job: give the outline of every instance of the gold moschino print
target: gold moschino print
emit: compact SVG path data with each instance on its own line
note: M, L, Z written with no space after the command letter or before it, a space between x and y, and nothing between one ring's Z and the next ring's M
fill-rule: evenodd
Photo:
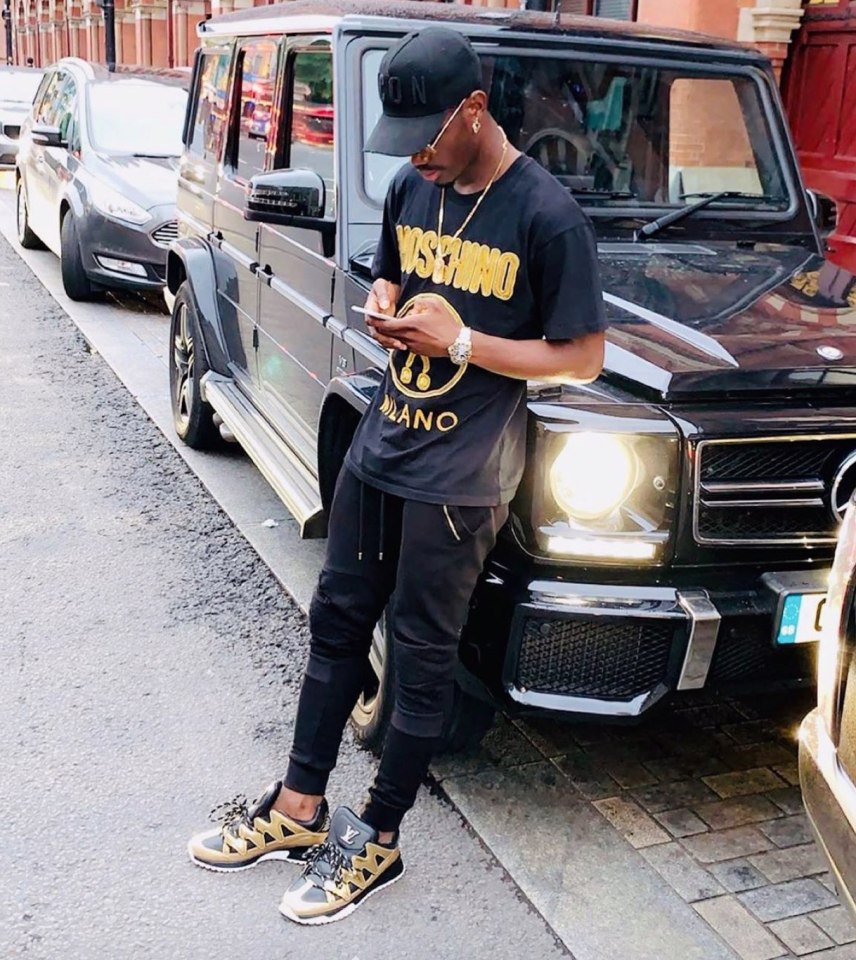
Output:
M439 237L436 231L401 225L396 227L402 273L414 273L425 280L433 276L438 252L446 263L439 283L467 292L506 301L513 296L521 260L516 253L502 251L498 248L445 234Z
M448 361L432 364L432 358L404 350L391 350L389 371L393 383L402 396L398 398L388 393L384 394L379 410L388 420L404 428L445 433L457 426L459 422L458 414L451 410L425 410L415 404L411 405L407 400L426 400L441 396L451 391L466 373L468 364L454 365ZM420 302L434 301L443 305L462 327L463 322L457 310L442 296L432 293L420 293L407 301L398 313L398 317L404 317L411 313Z

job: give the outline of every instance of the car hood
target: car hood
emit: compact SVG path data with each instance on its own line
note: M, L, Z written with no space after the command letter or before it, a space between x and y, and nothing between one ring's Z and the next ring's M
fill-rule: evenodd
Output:
M732 244L601 244L600 253L603 288L610 325L603 378L633 394L661 400L739 393L758 394L853 390L856 386L856 276L801 248L757 245L754 249L740 249Z
M157 158L122 156L99 154L93 173L145 209L160 205L176 203L178 171L178 158Z
M30 105L22 102L6 100L0 99L0 121L16 124L22 124L29 111Z

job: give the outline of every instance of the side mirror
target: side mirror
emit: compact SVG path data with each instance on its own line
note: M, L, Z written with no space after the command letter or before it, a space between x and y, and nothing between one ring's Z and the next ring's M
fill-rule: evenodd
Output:
M245 220L320 229L322 224L333 222L323 220L326 196L324 180L314 171L306 169L289 169L255 175L250 181Z
M822 237L826 237L835 230L837 223L837 208L835 200L812 189L806 189L807 197L812 217Z
M33 143L48 147L67 148L68 144L62 135L59 128L40 125L34 125L31 130L31 136Z

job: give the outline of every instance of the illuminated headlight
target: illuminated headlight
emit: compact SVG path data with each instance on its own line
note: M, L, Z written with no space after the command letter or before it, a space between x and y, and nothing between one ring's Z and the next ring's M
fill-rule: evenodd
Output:
M611 434L581 433L568 436L561 451L557 454L550 471L550 483L557 503L573 518L585 521L605 517L612 514L624 504L637 483L638 465L634 452L621 437Z
M669 421L640 417L638 409L627 409L625 416L570 410L559 420L536 423L535 454L529 458L531 505L530 545L534 553L565 560L585 560L595 563L648 564L662 562L671 535L677 495L679 440L675 427Z
M146 210L117 191L94 179L88 182L88 190L89 198L96 209L107 217L137 225L143 225L151 219L151 214Z

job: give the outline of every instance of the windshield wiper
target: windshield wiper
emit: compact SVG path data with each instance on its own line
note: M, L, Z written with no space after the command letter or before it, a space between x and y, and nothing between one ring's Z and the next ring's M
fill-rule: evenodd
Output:
M642 226L634 235L634 240L638 242L644 241L669 226L689 216L716 201L729 196L729 190L716 193L708 194L698 201L666 214Z
M135 152L130 155L135 158L160 159L172 159L176 156L172 154L163 154L145 153Z
M568 187L573 196L582 196L589 200L596 200L605 199L609 200L616 199L636 199L637 195L633 192L627 191L605 190Z
M679 199L687 199L695 197L706 198L714 196L719 199L751 200L757 202L771 203L776 202L780 203L785 201L785 197L777 197L764 194L756 194L747 192L733 191L724 191L716 194L709 192L693 192L680 194Z

